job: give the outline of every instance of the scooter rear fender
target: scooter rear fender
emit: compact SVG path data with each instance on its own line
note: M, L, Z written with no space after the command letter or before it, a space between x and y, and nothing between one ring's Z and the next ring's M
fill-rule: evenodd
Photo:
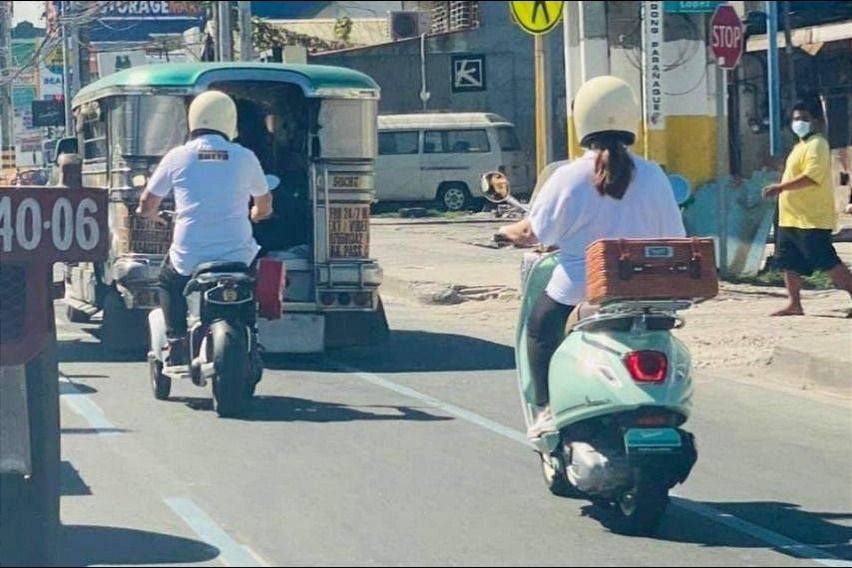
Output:
M569 335L553 356L550 367L550 402L559 429L580 421L600 416L625 412L648 406L665 408L688 417L692 407L693 384L691 377L691 357L685 345L668 331L628 332L588 332L578 331ZM623 360L629 352L651 350L665 353L668 360L667 376L659 383L636 382L631 376Z

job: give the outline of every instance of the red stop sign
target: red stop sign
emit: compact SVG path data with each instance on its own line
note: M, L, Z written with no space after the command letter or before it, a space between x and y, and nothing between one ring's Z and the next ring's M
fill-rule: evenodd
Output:
M745 41L744 26L734 9L728 5L719 5L716 9L711 21L711 47L718 64L722 68L730 69L737 66L742 56Z

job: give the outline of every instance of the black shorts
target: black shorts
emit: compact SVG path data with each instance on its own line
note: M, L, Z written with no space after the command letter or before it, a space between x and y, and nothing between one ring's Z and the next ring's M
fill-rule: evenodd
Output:
M775 255L778 268L794 272L806 276L812 275L816 270L827 271L836 267L841 261L832 243L832 231L825 229L805 229L789 227L779 227L778 250Z

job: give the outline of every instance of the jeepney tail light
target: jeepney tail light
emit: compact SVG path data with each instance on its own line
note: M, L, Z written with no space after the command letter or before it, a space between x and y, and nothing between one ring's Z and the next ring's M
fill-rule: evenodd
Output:
M349 293L343 292L338 295L338 301L340 305L347 306L351 303L351 296Z
M359 292L354 295L354 304L360 307L364 307L370 304L373 295L369 292Z
M325 292L320 295L320 302L325 306L332 306L335 302L335 295L329 292Z

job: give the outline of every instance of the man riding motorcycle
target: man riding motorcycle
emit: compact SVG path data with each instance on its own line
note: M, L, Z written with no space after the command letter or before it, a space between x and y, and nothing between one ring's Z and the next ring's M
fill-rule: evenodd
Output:
M254 238L251 225L270 217L272 213L272 197L259 161L252 151L231 141L236 136L237 112L235 103L227 94L217 91L207 91L194 98L188 112L190 135L186 143L171 150L160 162L140 198L137 215L166 224L159 212L160 201L174 191L175 207L175 223L173 240L159 277L160 302L165 318L169 349L167 361L169 365L187 364L187 304L183 291L197 267L205 262L230 261L251 265L260 248ZM251 198L253 202L250 214L246 214Z

